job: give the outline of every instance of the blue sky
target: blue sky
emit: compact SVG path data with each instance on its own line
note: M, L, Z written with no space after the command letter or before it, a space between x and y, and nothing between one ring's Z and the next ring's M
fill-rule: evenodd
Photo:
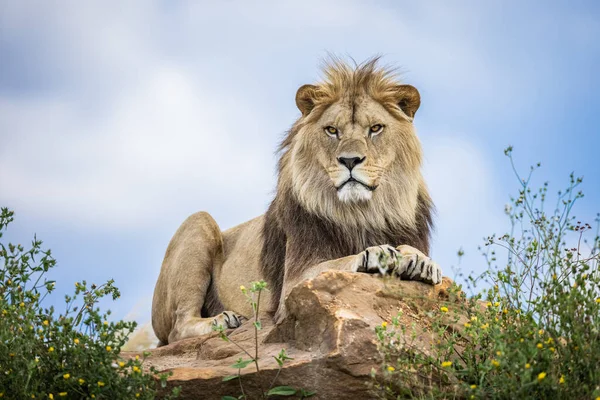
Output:
M518 167L523 169L540 160L539 181L550 180L552 190L564 186L571 171L584 176L585 196L576 213L590 222L600 207L600 73L600 5L596 2L416 1L225 1L37 2L0 0L0 204L15 209L17 218L9 232L10 240L28 242L35 232L53 250L59 265L51 276L58 280L57 293L71 291L76 280L103 281L113 277L122 291L122 300L110 306L118 318L128 314L143 320L149 315L149 302L167 243L179 224L193 211L208 210L224 230L262 213L272 197L275 181L275 149L280 138L299 114L293 102L296 88L319 78L318 61L330 52L360 60L382 53L384 62L400 66L404 80L421 90L422 104L415 122L425 153L424 172L438 210L432 254L450 276L458 248L466 250L463 268L481 270L485 264L476 249L484 236L508 229L502 210L517 186L502 149L513 144Z

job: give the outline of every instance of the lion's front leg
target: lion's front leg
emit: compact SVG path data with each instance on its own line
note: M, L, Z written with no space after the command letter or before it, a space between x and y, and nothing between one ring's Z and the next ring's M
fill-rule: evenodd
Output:
M369 247L358 255L359 257L352 266L352 270L356 272L375 273L400 277L401 279L422 281L431 284L439 284L442 280L442 274L441 269L437 263L417 249L411 246L403 245L396 248L387 245Z
M358 254L327 261L308 267L295 267L292 262L286 262L286 272L278 308L275 317L275 321L279 322L286 316L285 299L293 287L305 280L314 278L322 272L329 270L338 270L352 272L374 273L395 276L401 279L422 281L431 284L439 284L442 280L441 268L428 257L414 247L405 245L395 248L389 245L372 246ZM291 271L300 271L295 273Z

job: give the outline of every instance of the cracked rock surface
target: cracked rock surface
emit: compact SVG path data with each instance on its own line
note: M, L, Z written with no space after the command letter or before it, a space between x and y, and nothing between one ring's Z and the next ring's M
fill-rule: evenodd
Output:
M268 388L279 370L274 357L284 348L293 360L286 361L275 385L284 385L316 391L315 399L372 399L374 396L369 387L371 369L381 367L374 329L384 321L389 321L402 310L401 323L409 326L415 322L418 333L429 325L425 313L439 307L439 302L447 300L451 281L445 277L441 285L433 286L413 281L401 281L397 279L383 279L366 274L335 271L327 271L313 279L299 283L285 300L289 316L276 327L266 315L262 320L263 329L259 331L259 365L262 373L257 374L253 364L241 370L244 388L250 398L258 398L256 387ZM146 366L153 366L162 371L170 370L174 374L168 379L169 386L182 386L181 399L218 399L226 395L237 397L241 392L238 378L223 383L222 378L237 373L231 366L241 357L248 358L235 344L223 340L215 333L185 340L152 350ZM254 355L254 328L251 321L246 321L241 327L227 332L229 338ZM415 344L427 352L431 343L431 334L426 332L417 336Z

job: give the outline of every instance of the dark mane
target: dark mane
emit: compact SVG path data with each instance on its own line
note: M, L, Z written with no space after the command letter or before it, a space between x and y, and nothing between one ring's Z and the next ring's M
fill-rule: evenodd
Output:
M284 276L284 271L286 256L288 260L287 274L291 277L299 275L306 268L324 261L340 258L359 253L371 246L386 244L394 246L406 244L414 247L428 255L430 234L432 227L432 205L429 199L419 195L415 229L402 226L389 226L384 230L358 229L340 225L307 212L297 200L292 193L278 193L267 211L263 228L264 245L261 254L261 268L272 292L274 301L273 310L277 309L281 295ZM286 255L287 243L294 252Z

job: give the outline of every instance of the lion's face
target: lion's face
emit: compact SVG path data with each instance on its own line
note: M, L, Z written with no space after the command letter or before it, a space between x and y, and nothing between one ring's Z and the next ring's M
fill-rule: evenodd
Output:
M356 224L368 223L382 227L392 220L408 226L413 223L417 205L418 190L423 184L420 169L422 155L420 144L413 127L413 118L420 104L420 95L414 87L400 84L389 77L385 71L377 70L371 65L352 70L344 66L335 66L326 71L329 79L318 85L304 85L297 91L296 102L302 114L282 144L285 151L280 163L280 190L284 192L291 191L307 210L336 221L351 220Z
M321 190L324 194L335 194L338 200L344 203L367 202L375 196L382 185L391 184L401 184L400 175L404 172L408 175L420 166L420 147L413 128L412 119L398 106L394 104L383 105L368 95L364 94L351 99L343 99L329 106L316 118L307 118L306 124L298 131L292 151L293 181L296 192Z
M382 182L390 176L385 173L391 170L396 162L403 163L396 159L401 155L399 143L406 140L405 136L411 135L409 118L399 120L394 117L380 104L368 96L363 96L354 100L354 106L342 101L330 106L317 121L307 126L302 135L303 146L312 154L322 172L315 172L314 180L323 180L321 186L326 190L328 180L331 191L335 190L338 200L347 203L370 201Z

